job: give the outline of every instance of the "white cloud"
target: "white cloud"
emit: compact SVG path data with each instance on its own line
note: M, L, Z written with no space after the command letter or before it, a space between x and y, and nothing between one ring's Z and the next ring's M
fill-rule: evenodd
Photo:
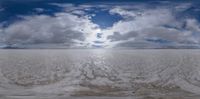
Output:
M193 31L200 32L200 26L197 20L195 19L187 19L186 22L186 29L192 30Z
M134 34L138 36L143 36L147 34L141 33L141 31L146 30L148 31L148 29L158 27L162 25L169 24L174 20L170 11L171 10L165 9L154 9L144 10L143 12L139 11L127 10L120 8L114 8L114 9L109 10L112 12L110 13L116 13L122 15L125 19L118 22L113 25L113 27L109 28L106 30L104 30L105 33L103 34L106 34L106 38L107 37L114 34L112 33L120 33L122 35L127 35L128 32L130 34L128 35L132 35L132 38L137 38L133 36ZM115 9L119 9L117 10L116 11ZM131 36L126 36L128 37L131 38L129 37ZM123 37L118 37L121 38Z
M197 46L200 42L200 37L199 33L200 31L200 27L199 23L196 19L192 18L183 18L177 19L176 14L187 9L192 5L187 3L175 4L170 5L168 2L169 5L150 7L146 6L149 4L135 4L134 6L129 4L109 4L109 7L107 4L93 5L88 4L76 6L72 4L50 4L56 6L63 8L63 12L58 12L53 16L43 15L27 16L23 16L24 20L16 22L5 28L1 29L0 41L9 44L17 44L23 46L27 44L31 47L35 47L49 45L47 46L55 47L56 45L60 47L64 46L75 47L91 47L95 45L94 41L104 42L103 44L99 44L100 46L111 47L146 47L148 48L153 47L174 46ZM115 14L122 15L123 19L113 24L113 26L108 28L104 29L99 28L97 24L93 23L91 19L91 15L95 15L95 13L88 15L85 11L91 10L93 7L98 7L105 10L105 9L109 10L110 14ZM155 40L165 40L171 42L168 44L163 44ZM103 33L102 38L97 38L97 33ZM37 11L42 11L43 9L38 8Z
M84 42L85 44L90 42L88 37L89 37L94 34L95 30L96 30L97 26L90 21L87 17L80 17L67 13L56 13L54 17L49 16L45 15L28 16L24 17L24 20L15 23L10 25L9 27L3 29L4 34L5 35L0 38L4 39L4 42L8 44L39 44L43 43L50 44L66 44L66 45L74 47L76 45L74 41L76 40Z
M167 9L163 9L147 10L143 12L131 11L120 9L122 10L117 10L115 13L121 14L125 19L125 20L120 21L113 26L113 27L105 31L112 33L117 32L124 34L125 33L127 33L133 31L139 31L146 28L156 27L162 25L168 24L173 21L173 18L171 12ZM131 17L132 18L127 18L127 17ZM113 8L111 11L113 12ZM116 8L119 9L121 8ZM114 9L116 9L115 7Z
M126 8L118 6L110 10L110 13L116 13L124 17L124 20L122 20L114 24L113 27L109 28L105 30L104 31L106 35L105 38L111 39L110 40L109 45L116 46L120 47L120 46L124 45L131 47L136 46L134 47L145 45L144 47L148 45L152 47L159 47L163 45L165 45L158 42L150 42L145 39L149 39L156 38L171 42L172 46L185 45L186 46L194 44L194 45L199 46L196 44L200 43L198 38L199 38L200 26L196 19L186 19L182 20L176 19L176 11L183 11L190 7L192 5L188 4L179 4L181 5L177 5L172 8L165 6L166 7L145 8L143 4L140 9L138 9L130 10L130 6ZM184 20L186 20L186 27L181 27L185 24ZM197 33L198 37L195 37L194 35L195 31Z

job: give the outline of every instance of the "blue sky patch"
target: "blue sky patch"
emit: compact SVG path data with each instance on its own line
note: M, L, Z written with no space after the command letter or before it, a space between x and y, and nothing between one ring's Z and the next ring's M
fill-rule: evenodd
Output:
M92 18L92 22L93 22L99 25L99 27L104 29L109 27L113 26L113 24L117 22L123 18L119 15L117 14L110 14L108 10L95 9L95 12L92 13L95 14Z

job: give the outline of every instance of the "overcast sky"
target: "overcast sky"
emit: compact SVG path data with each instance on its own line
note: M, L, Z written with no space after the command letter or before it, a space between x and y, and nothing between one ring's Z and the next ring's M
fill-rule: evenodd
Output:
M84 2L84 0L0 0L0 48L72 48L200 48L200 4L195 0L173 0L169 1L153 0L103 0L96 0Z

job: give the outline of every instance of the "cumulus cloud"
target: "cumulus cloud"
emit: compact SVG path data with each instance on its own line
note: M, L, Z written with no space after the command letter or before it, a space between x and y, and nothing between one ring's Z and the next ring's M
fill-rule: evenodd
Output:
M42 15L28 16L22 16L23 20L21 21L16 22L7 27L2 30L3 33L0 33L4 36L1 36L2 42L11 45L22 45L41 44L64 44L68 46L66 47L75 47L78 41L87 43L87 37L91 35L95 31L96 27L96 25L92 23L91 22L87 17L79 17L75 15L69 13L59 12L61 13L57 13L53 16ZM83 43L82 46L86 46Z
M200 38L199 31L200 33L200 26L198 20L192 17L188 17L178 18L181 12L184 12L191 7L192 3L184 3L176 4L168 2L168 5L162 4L152 7L147 4L138 4L133 6L129 4L104 4L96 5L86 4L82 5L64 4L51 3L50 5L56 6L62 8L61 12L57 12L52 16L46 15L42 15L21 16L22 20L16 22L6 27L1 27L0 32L0 42L5 44L12 45L18 45L31 48L44 46L53 47L57 47L62 48L63 46L68 47L91 47L95 46L108 47L119 47L142 48L182 48L186 47L193 48L199 48ZM111 15L115 15L116 14L121 16L122 20L114 23L112 27L101 29L97 24L93 22L91 17L95 16L95 12L88 14L89 11L98 8L104 10L108 10ZM45 10L41 8L34 9L39 12ZM99 33L102 37L97 37Z
M146 7L143 4L141 7L132 9L131 7L124 7L118 6L110 10L110 13L116 13L124 17L124 20L119 21L119 22L114 24L113 27L103 31L107 34L107 39L111 40L109 41L110 45L112 45L116 47L120 47L151 48L172 48L187 47L194 46L198 48L199 48L199 24L197 20L193 18L194 19L177 19L176 14L179 14L180 11L184 11L189 8L192 4L182 4L178 5L173 5L174 8L171 8L171 6L160 7L160 6L154 8L150 8Z

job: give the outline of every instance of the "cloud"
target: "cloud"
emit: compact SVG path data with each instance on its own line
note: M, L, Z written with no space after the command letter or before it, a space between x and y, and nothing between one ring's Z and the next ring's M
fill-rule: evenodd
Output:
M176 7L173 3L173 8L170 7L172 6L160 6L152 8L149 8L143 5L140 6L142 7L137 6L137 8L135 8L127 6L128 7L117 6L110 10L110 13L116 13L122 16L123 16L124 20L118 21L120 22L114 24L110 29L104 30L105 33L107 38L111 42L107 42L114 47L124 47L145 48L167 48L184 47L189 47L194 46L198 48L199 48L199 32L200 26L197 20L193 18L191 18L177 19L176 14L179 14L180 11L184 11L188 9L191 5L189 4L183 4L177 5L176 3Z
M178 11L184 11L190 8L192 5L191 3L184 3L180 4L176 6L175 5L175 10Z
M131 38L137 37L139 34L137 32L133 33L135 32L130 32L123 35L118 32L115 32L114 34L107 37L107 38L111 40L111 42L122 40L127 40Z
M36 8L34 9L35 11L40 13L45 11L45 9L41 8Z
M11 45L21 45L19 46L25 45L44 44L64 44L68 46L66 47L75 47L77 42L82 42L87 41L87 37L90 36L93 31L95 31L96 25L92 23L91 22L87 17L79 17L75 15L69 13L59 12L61 13L56 13L55 16L42 15L26 16L22 16L23 20L21 21L16 22L7 27L2 30L3 34L4 35L0 38L3 39L3 43ZM86 46L83 43L82 46Z
M126 10L121 10L122 12L123 13L119 12L114 12L120 14L126 19L115 24L114 25L111 30L112 31L114 32L127 33L131 31L139 31L146 28L156 27L162 25L168 24L173 21L172 13L167 9L149 9L151 10L146 10L142 12L138 12ZM117 9L119 9L118 7Z
M114 48L118 47L143 48L185 48L183 47L199 48L200 38L199 31L200 33L200 26L198 20L193 17L185 17L179 18L176 16L180 16L182 12L186 12L192 5L191 3L179 3L181 4L166 2L168 3L162 3L152 6L148 4L141 3L133 4L135 5L125 3L125 4L114 3L112 4L101 4L97 5L87 4L76 5L70 4L65 4L51 3L50 5L59 7L62 9L61 12L57 12L52 16L42 14L38 15L24 16L19 16L23 19L18 21L6 27L0 26L0 42L4 44L32 48L36 47L45 48L51 48L76 47L80 48L84 47L89 48L96 46L97 47L105 47ZM107 28L101 29L98 24L92 22L92 15L95 15L95 11L91 11L97 9L108 10L111 15L120 15L123 19L114 23L112 26ZM35 8L38 12L46 10L41 8ZM101 37L97 36L101 33ZM105 19L98 19L103 21Z

